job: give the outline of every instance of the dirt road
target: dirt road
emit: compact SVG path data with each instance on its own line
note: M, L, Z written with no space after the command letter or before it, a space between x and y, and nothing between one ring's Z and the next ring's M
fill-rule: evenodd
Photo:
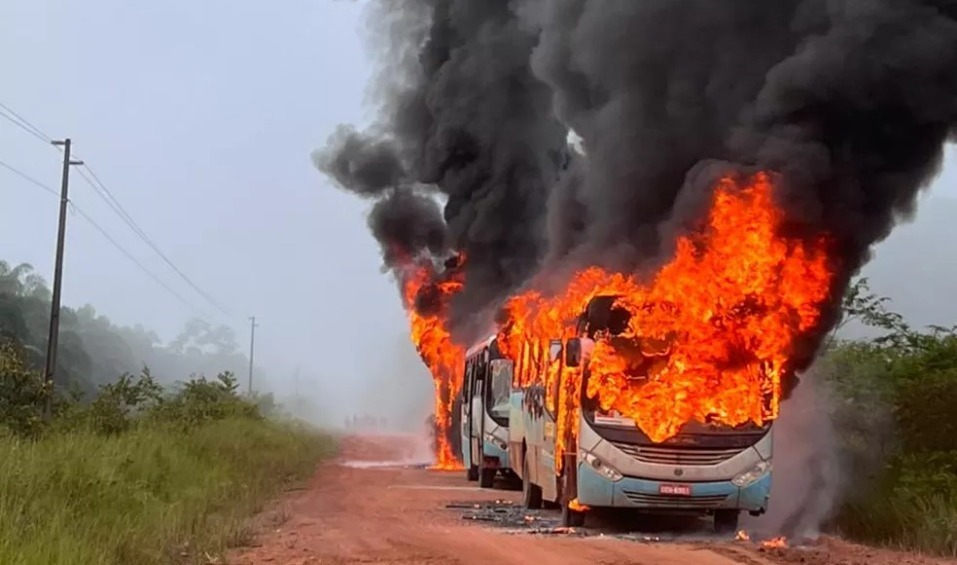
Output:
M518 507L519 492L504 490L483 490L464 480L464 473L446 473L386 463L409 456L396 446L412 447L406 439L380 438L351 438L343 442L340 457L321 468L304 490L293 492L257 520L258 535L255 546L228 556L228 563L238 565L280 564L287 565L366 563L383 564L487 564L624 565L768 565L778 563L804 563L814 565L938 565L941 561L857 547L831 540L812 548L764 549L760 545L691 534L678 536L652 535L595 530L555 533L552 527L558 514L555 510L529 514Z

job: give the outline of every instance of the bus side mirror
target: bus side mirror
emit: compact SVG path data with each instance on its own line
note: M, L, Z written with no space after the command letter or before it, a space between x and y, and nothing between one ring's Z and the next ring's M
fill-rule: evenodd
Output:
M578 338L569 338L565 345L565 366L571 368L575 368L579 366L581 362L581 340Z

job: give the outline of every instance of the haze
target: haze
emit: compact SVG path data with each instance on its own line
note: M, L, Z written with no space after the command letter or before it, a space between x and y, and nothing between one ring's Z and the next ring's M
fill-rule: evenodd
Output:
M138 269L78 214L69 216L63 295L64 305L90 304L117 324L142 324L169 341L195 315L235 329L242 348L248 347L248 316L257 315L257 388L306 398L315 422L337 423L350 413L376 412L409 425L424 418L430 406L430 380L406 337L407 325L392 281L380 273L380 252L365 226L366 203L333 188L310 162L310 151L322 146L338 123L365 124L371 116L363 102L372 69L364 46L362 2L288 0L281 9L262 3L176 0L134 4L111 0L78 3L48 0L7 0L0 8L0 101L55 138L72 137L76 152L100 177L135 220L177 266L231 313L224 316L195 293L110 210L80 177L73 175L71 200L152 271L196 307L188 308ZM957 323L957 308L949 298L957 286L957 266L948 257L947 243L957 234L957 153L951 146L944 171L923 200L916 221L898 228L866 270L874 292L892 297L893 307L917 325ZM48 281L52 279L57 199L5 170L0 170L2 261L31 263ZM0 120L0 159L53 187L59 187L60 153L4 120Z

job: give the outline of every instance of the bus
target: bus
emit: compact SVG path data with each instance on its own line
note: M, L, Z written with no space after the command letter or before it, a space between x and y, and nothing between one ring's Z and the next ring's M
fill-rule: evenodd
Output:
M582 354L583 339L593 340L598 332L613 339L626 329L631 314L614 306L616 296L597 296L587 305L571 338L551 340L547 349L526 343L526 348L545 350L537 355L522 353L517 372L531 368L543 376L530 385L511 391L509 455L523 482L523 502L526 508L539 508L546 502L561 507L564 526L583 526L587 508L625 508L654 514L675 513L713 516L714 531L724 534L736 532L740 513L746 511L755 516L763 514L768 507L772 467L772 423L759 426L751 423L733 428L715 423L687 423L676 436L659 443L654 442L629 419L600 409L596 401L586 396L588 378L587 355ZM561 465L556 465L557 409L561 389L576 370L581 377L575 391L580 401L577 438L566 435ZM642 380L648 376L636 374L628 377Z
M460 402L461 450L468 481L479 481L481 488L491 488L498 473L511 476L507 446L509 421L509 397L511 390L513 362L502 355L497 345L497 337L493 335L482 340L466 352L463 384Z

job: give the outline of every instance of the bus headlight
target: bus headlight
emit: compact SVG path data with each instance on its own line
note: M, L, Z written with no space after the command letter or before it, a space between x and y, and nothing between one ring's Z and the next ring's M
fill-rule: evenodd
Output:
M618 470L603 461L592 453L584 451L579 451L579 458L594 469L594 470L607 479L613 482L621 480L623 476Z
M749 486L759 480L766 474L771 471L772 465L770 461L761 461L749 470L734 477L731 482L736 486L743 488Z
M485 441L489 442L496 446L500 449L507 450L507 445L504 441L500 440L490 433L486 432L484 435Z

